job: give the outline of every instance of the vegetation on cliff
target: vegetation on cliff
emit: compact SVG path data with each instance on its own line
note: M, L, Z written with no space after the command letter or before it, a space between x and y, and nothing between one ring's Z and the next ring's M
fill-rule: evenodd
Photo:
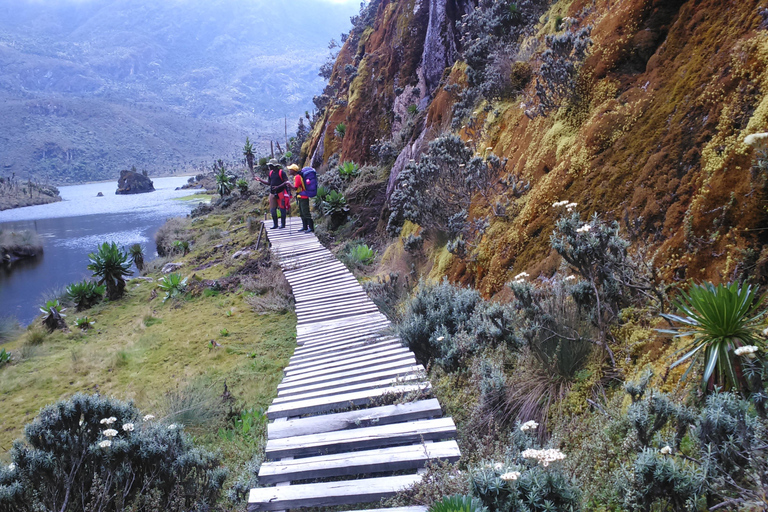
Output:
M47 204L53 202L61 201L58 189L51 185L46 185L38 183L30 179L25 182L22 182L13 176L7 177L0 177L0 211L7 209L42 204Z

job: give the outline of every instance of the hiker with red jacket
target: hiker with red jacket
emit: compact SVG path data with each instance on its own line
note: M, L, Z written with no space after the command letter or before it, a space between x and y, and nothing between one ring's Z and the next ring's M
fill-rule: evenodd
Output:
M293 187L295 190L300 212L302 223L302 228L297 232L314 232L314 222L311 216L310 205L310 196L314 182L314 188L316 191L316 174L314 174L314 169L307 167L301 170L296 164L292 164L288 169L294 177L294 182ZM313 173L305 172L310 169Z
M288 178L277 160L273 158L268 163L268 183L270 187L269 202L269 207L273 222L273 226L269 229L274 229L278 228L278 222L277 209L280 208L281 218L281 223L280 228L285 228L288 211L290 207L290 198Z

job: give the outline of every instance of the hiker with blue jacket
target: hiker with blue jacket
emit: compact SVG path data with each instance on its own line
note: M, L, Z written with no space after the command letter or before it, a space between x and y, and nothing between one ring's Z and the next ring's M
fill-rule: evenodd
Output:
M311 216L310 205L310 198L316 194L317 185L316 182L316 174L313 168L309 167L300 170L296 164L292 164L288 169L294 177L294 182L293 187L296 193L296 196L299 207L302 224L302 228L297 232L314 232L314 222ZM313 189L315 193L312 193Z

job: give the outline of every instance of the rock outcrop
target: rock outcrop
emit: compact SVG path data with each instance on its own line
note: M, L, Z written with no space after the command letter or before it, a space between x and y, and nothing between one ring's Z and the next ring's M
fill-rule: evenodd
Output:
M122 170L118 182L118 187L115 193L118 194L134 194L151 192L155 190L152 181L146 176L136 171Z

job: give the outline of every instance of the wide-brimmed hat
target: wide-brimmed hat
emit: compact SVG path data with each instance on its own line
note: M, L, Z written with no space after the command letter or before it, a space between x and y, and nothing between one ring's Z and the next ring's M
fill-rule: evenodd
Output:
M295 164L291 164L291 165L287 167L288 170L293 172L297 172L300 170L299 166Z
M267 165L269 166L280 167L280 164L278 160L274 158L273 158L269 160Z

